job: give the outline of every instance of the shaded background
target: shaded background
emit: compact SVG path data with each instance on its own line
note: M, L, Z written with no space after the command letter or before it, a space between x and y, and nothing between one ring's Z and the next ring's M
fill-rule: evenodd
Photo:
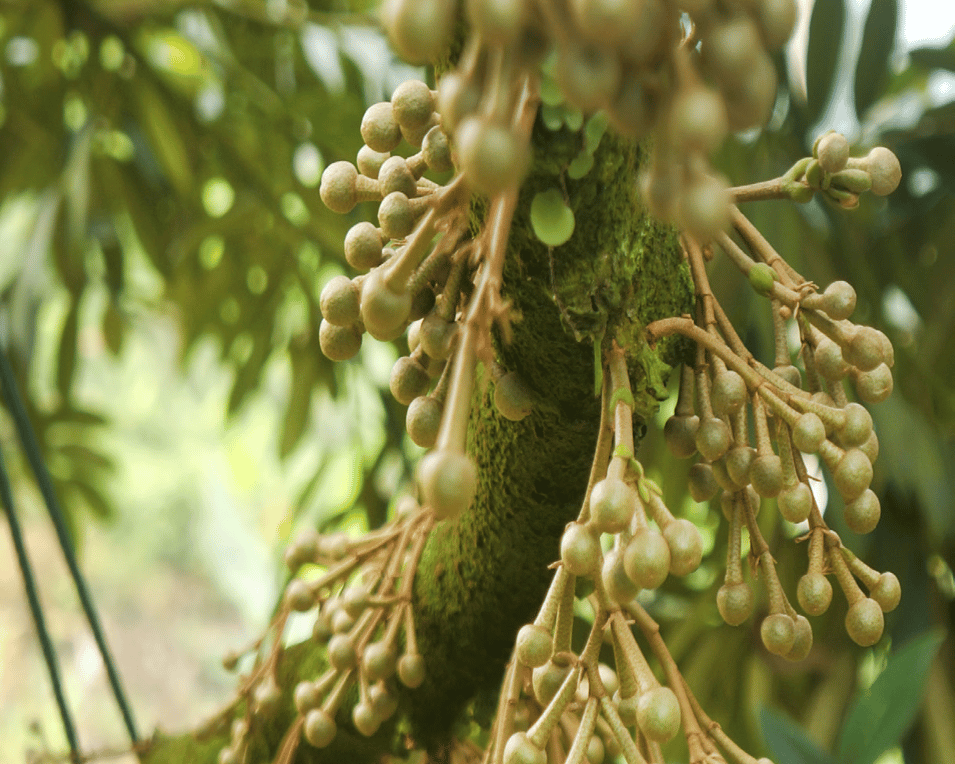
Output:
M221 655L257 637L283 584L280 547L300 527L361 529L382 524L419 451L404 435L404 410L391 400L386 381L399 347L367 340L357 361L332 366L318 350L318 296L325 281L345 270L340 241L364 211L344 217L327 212L316 191L324 165L356 154L361 113L408 77L427 75L395 60L362 4L245 0L224 4L137 0L0 1L0 331L24 390L141 728L192 728L227 700L234 681L220 666ZM893 148L903 164L904 185L887 200L868 198L851 214L815 201L805 206L766 202L744 210L792 265L819 284L848 279L860 293L856 317L886 330L896 347L895 394L872 411L882 445L874 485L884 506L881 526L867 537L842 537L875 567L896 571L903 583L903 605L887 618L887 639L869 651L852 646L842 628L844 608L838 595L829 615L814 622L817 648L804 665L785 665L765 653L752 626L720 626L713 595L722 572L724 532L714 512L685 495L687 463L675 462L652 432L641 447L641 460L666 489L668 503L705 527L713 551L698 575L668 585L652 605L686 677L710 713L750 750L763 750L757 713L766 705L797 722L824 750L835 750L849 696L876 678L891 648L955 619L955 504L952 474L955 467L955 47L952 18L921 3L825 1L819 4L778 63L783 86L769 127L731 140L718 160L736 184L780 175L830 126L847 133L860 155L877 142ZM124 735L49 529L5 414L0 417L0 443L10 468L84 748L120 745ZM11 553L0 553L0 760L23 760L26 749L65 748ZM929 675L919 723L883 761L955 761L955 670L949 638ZM758 357L772 357L771 328L767 308L718 257L710 276L736 326ZM781 522L771 528L788 591L805 568L804 550L789 541L799 531ZM838 528L838 495L831 491L828 518ZM937 39L915 39L927 27Z

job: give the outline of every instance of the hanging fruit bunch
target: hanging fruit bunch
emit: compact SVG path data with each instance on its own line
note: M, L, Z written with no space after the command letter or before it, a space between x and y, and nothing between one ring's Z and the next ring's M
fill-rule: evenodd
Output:
M897 577L872 570L845 548L815 502L804 454L818 454L845 502L845 522L854 532L870 533L879 521L879 501L870 486L879 443L865 404L883 401L892 391L893 350L885 334L851 321L857 295L845 281L819 289L790 266L739 209L739 203L768 200L808 201L817 193L843 208L854 208L861 193L889 194L901 180L898 160L885 148L854 159L844 136L829 132L783 178L735 188L708 164L728 132L763 125L774 107L777 80L770 57L788 38L797 17L795 0L729 3L706 0L467 0L463 24L451 0L387 0L380 14L395 51L414 63L440 63L437 90L412 80L366 111L360 129L365 144L354 160L330 164L321 179L321 198L332 211L350 215L359 203L377 203L377 221L356 221L344 240L345 257L357 275L335 277L321 291L321 350L334 361L356 356L366 333L380 342L405 338L408 352L393 365L390 393L407 408L407 433L426 452L417 468L418 495L404 498L394 523L364 537L308 537L287 552L293 577L273 629L272 645L242 686L249 710L220 761L245 761L248 730L279 696L274 671L286 616L292 611L315 612L314 641L327 647L327 669L293 688L297 714L276 759L290 762L301 739L320 749L330 745L343 722L369 737L397 712L400 692L412 698L430 670L416 638L414 581L429 535L472 514L482 475L468 445L476 398L490 384L499 420L517 424L534 412L543 392L504 362L517 321L529 319L512 304L504 277L507 263L521 261L515 218L528 221L536 245L550 257L551 307L578 342L590 343L601 415L579 514L562 530L547 594L535 617L518 630L484 751L467 749L465 758L512 764L599 762L620 755L630 764L664 761L661 745L682 732L693 762L758 761L737 746L699 706L637 594L697 570L703 556L702 536L691 521L674 515L636 457L634 421L645 421L658 402L646 353L676 334L686 339L676 412L665 425L666 442L678 458L695 458L688 485L695 501L719 501L729 529L725 580L717 596L718 611L729 625L748 620L762 595L767 603L759 634L768 651L796 662L808 656L814 638L809 620L831 606L834 579L847 600L846 630L859 645L873 645L883 633L883 614L899 604ZM636 276L613 297L585 296L595 315L565 303L555 272L567 266L563 248L581 228L576 196L588 181L597 194L611 175L639 191L641 203L624 213L641 222L646 211L667 225L679 262L672 278L692 285L685 311L641 322L635 306L655 285ZM775 357L766 364L747 350L709 286L705 262L717 255L730 259L767 303L775 329ZM790 523L807 522L808 570L795 587L797 612L755 518L767 498ZM635 143L653 137L638 167L601 160L606 135ZM575 598L587 597L595 615L587 643L576 652L571 638ZM617 276L626 257L597 252L591 255ZM533 148L552 139L563 147L560 161ZM612 645L613 667L598 661L604 643ZM745 533L750 566L743 566Z

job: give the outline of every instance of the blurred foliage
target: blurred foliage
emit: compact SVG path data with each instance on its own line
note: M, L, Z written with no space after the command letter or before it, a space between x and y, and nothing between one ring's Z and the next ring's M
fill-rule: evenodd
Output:
M102 343L119 355L130 327L162 312L175 317L184 360L201 339L213 337L221 357L234 371L227 407L234 415L258 388L270 363L282 357L291 365L290 386L277 448L283 457L293 454L324 415L327 453L297 500L307 508L343 463L332 451L363 425L361 405L334 416L326 402L364 379L385 412L384 429L360 463L356 503L372 528L384 521L392 491L416 451L403 435L404 413L387 392L387 375L329 363L318 349L318 295L325 281L345 268L340 242L363 210L342 218L325 210L316 191L324 164L354 156L361 142L357 127L365 108L415 72L395 61L359 3L241 0L225 3L148 0L2 0L0 11L0 225L5 245L0 261L0 322L64 503L78 523L82 507L108 517L105 489L114 455L105 452L96 433L110 423L76 396L73 384L88 343ZM879 529L862 539L841 526L838 494L831 490L828 516L850 546L877 568L894 570L903 582L903 605L886 620L895 645L940 624L951 632L955 614L955 281L955 102L936 82L955 69L955 45L904 52L896 45L897 0L873 0L856 60L840 69L838 54L848 37L846 6L841 0L816 4L810 25L805 89L790 84L787 60L777 62L783 85L769 128L731 140L719 160L738 185L779 175L810 150L813 138L831 125L852 134L854 127L826 124L841 81L853 79L856 154L883 143L899 155L906 181L889 199L868 198L851 214L816 201L804 206L768 202L745 210L782 255L819 285L845 278L859 291L858 317L887 331L896 348L895 395L873 411L881 446L876 482L884 510ZM715 609L726 531L716 511L686 497L686 469L666 454L658 432L650 431L641 448L643 461L665 488L667 501L706 528L711 551L702 570L685 582L669 582L653 606L674 655L704 706L747 749L762 747L758 708L771 705L789 711L822 750L836 750L840 724L858 679L884 659L887 645L861 652L845 637L839 604L815 626L817 648L806 664L791 668L765 654L754 631L722 626ZM930 683L920 731L904 739L906 761L955 761L953 667L950 635L932 672L946 681ZM712 281L735 325L758 356L772 357L769 312L719 257L713 264ZM777 542L784 585L792 589L805 564L802 546ZM768 511L760 515L767 538L792 539L799 533ZM328 526L343 523L352 510L308 520ZM366 347L362 359L383 366L380 351Z

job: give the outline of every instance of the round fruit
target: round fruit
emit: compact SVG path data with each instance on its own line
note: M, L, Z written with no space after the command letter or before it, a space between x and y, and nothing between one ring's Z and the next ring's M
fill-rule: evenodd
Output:
M717 592L717 605L721 616L726 623L733 626L739 625L749 618L753 611L755 600L751 587L743 582L733 584L724 584Z
M644 526L636 531L624 550L623 557L623 565L628 577L637 587L645 589L654 589L661 585L669 573L671 558L670 549L663 535L657 529Z
M423 682L425 678L425 665L423 657L418 654L407 654L402 656L398 662L398 677L402 684L410 689L414 689L420 686Z
M473 462L466 454L449 451L440 450L430 452L423 457L418 468L418 478L422 491L423 503L432 509L439 520L455 517L468 509L475 495L477 484L477 471Z
M641 732L650 740L660 743L666 742L675 736L680 729L681 723L681 716L679 704L674 692L669 687L657 687L641 695L638 704L637 719Z
M598 538L588 526L574 522L567 525L561 539L560 551L562 563L570 573L576 576L592 576L599 571L601 560L601 550Z
M808 572L801 577L797 587L797 598L802 609L809 615L816 616L824 614L831 603L833 590L830 582L823 574L819 573Z
M553 652L553 640L551 634L544 628L535 624L526 624L519 630L516 642L517 656L521 663L532 668L537 668L547 664Z
M792 650L795 643L795 622L790 616L783 613L777 613L767 616L762 622L760 630L762 641L767 650L776 655L785 656Z
M637 495L629 486L620 479L608 477L595 484L591 492L590 501L591 521L599 533L618 533L628 526L636 506Z
M867 488L860 496L845 505L844 516L847 525L854 533L865 534L872 532L877 526L881 515L881 506L878 498L872 490Z
M697 569L702 561L703 547L702 538L698 529L693 523L684 518L677 518L664 529L663 534L670 551L670 572L679 576L685 576Z
M877 602L871 598L863 598L850 607L846 616L845 625L850 638L861 646L870 646L876 643L880 639L884 629L884 622L883 611Z
M316 748L325 748L331 743L337 733L337 727L331 716L321 709L317 708L309 711L304 718L303 733L306 740Z

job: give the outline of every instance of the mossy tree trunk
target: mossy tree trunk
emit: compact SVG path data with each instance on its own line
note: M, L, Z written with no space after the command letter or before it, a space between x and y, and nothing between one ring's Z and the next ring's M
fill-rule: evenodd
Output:
M665 394L666 374L684 349L677 341L666 341L653 351L642 342L641 326L656 318L689 312L693 304L690 280L673 231L649 219L641 211L636 192L636 176L642 152L637 145L606 135L596 153L594 167L582 180L568 180L564 169L581 149L579 133L546 131L539 122L535 130L535 170L524 186L511 235L503 288L515 311L512 342L498 345L499 363L522 376L535 395L534 411L520 423L506 420L493 408L493 384L478 384L468 434L468 448L480 469L479 491L472 509L457 521L441 523L432 532L419 567L414 594L414 610L419 646L428 666L425 685L403 695L402 720L367 740L352 732L344 710L339 714L340 730L334 744L321 752L302 742L296 760L300 762L376 761L384 752L405 750L409 743L438 752L445 748L466 705L476 697L494 698L518 628L534 617L553 572L547 567L559 557L559 539L565 525L578 514L586 487L600 420L599 400L595 395L595 343L606 350L613 339L627 348L637 410L646 418ZM280 682L286 696L283 711L262 729L254 730L250 761L270 761L294 715L291 694L298 679L317 676L324 661L320 651L304 644L283 655ZM536 192L556 187L562 190L574 212L577 226L569 243L551 250L536 239L529 224L529 205ZM143 759L151 764L214 763L219 749L227 742L228 724L200 741L193 733L172 737L159 736ZM638 437L644 424L639 416L634 421Z

